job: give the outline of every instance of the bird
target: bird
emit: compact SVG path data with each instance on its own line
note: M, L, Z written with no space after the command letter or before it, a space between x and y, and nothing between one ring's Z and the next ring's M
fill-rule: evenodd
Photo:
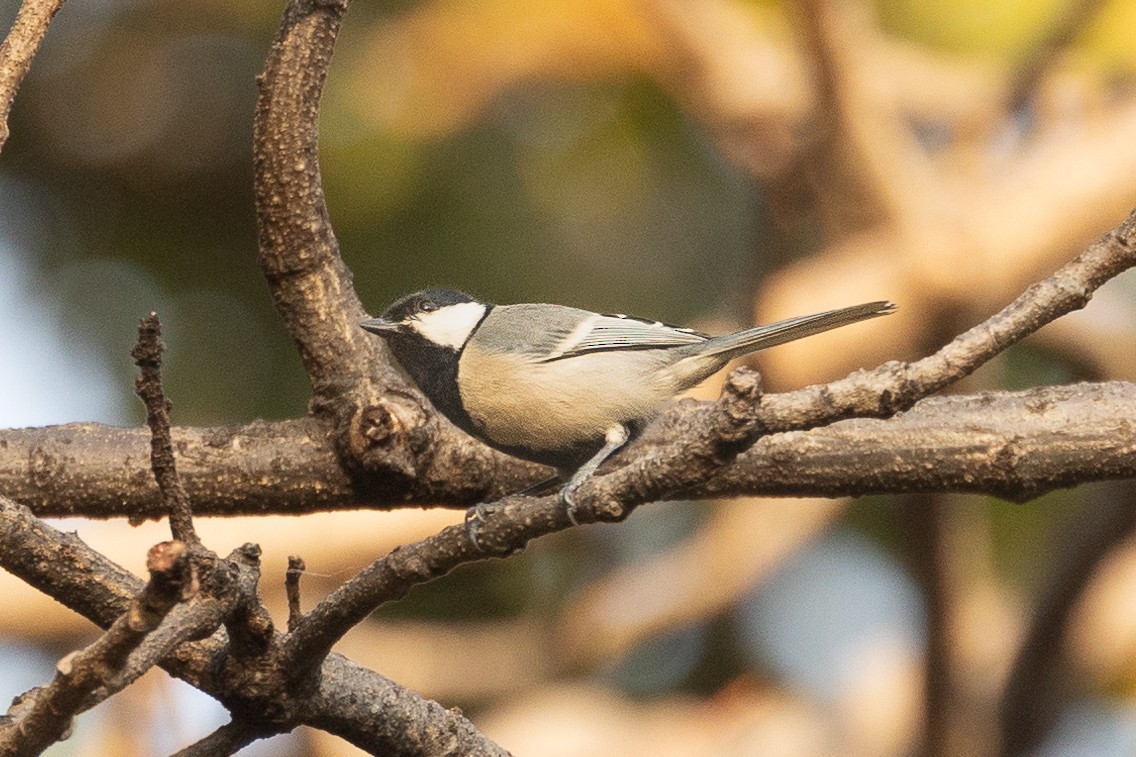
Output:
M696 385L739 356L868 319L890 314L898 308L889 301L877 301L783 320L718 336L623 314L603 314L564 305L541 303L493 304L452 289L427 289L398 298L382 315L362 321L361 328L382 338L400 365L437 410L461 430L501 452L558 469L560 498L572 523L576 523L574 494L605 460L639 434L675 395Z

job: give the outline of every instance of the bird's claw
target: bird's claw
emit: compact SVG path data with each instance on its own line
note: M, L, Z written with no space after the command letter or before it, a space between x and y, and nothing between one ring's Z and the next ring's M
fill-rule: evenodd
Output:
M468 537L475 548L481 551L480 536L481 528L486 520L491 514L500 510L501 506L497 503L490 504L484 503L480 503L468 510L465 515L464 522Z
M577 506L575 500L575 494L579 487L579 482L570 482L561 489L559 493L559 501L563 508L568 519L573 526L578 526L579 522L576 517L576 512Z

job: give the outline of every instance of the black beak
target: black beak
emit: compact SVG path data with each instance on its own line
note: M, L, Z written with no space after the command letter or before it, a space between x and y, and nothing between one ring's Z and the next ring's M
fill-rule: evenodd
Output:
M384 336L399 332L401 325L399 322L392 321L379 317L366 320L359 324L363 329L380 336Z

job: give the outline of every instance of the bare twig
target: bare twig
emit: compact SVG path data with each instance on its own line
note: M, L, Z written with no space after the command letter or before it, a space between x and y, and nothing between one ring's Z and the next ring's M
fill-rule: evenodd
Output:
M304 560L298 556L288 556L288 566L285 578L285 587L289 611L288 620L288 631L294 630L302 615L300 589L300 580L306 568Z
M162 624L148 635L130 655L119 670L107 680L105 686L94 693L94 698L105 699L111 692L121 690L173 653L178 646L185 642L208 638L221 626L224 608L221 602L214 598L198 597L193 601L177 605L171 610Z
M247 543L231 552L227 561L241 566L235 586L237 599L224 621L229 637L231 654L237 661L265 657L275 635L275 629L270 616L260 600L258 590L261 549L257 544Z
M24 0L9 33L0 47L0 151L9 136L8 117L16 93L31 64L51 20L63 4L63 0Z
M184 544L175 541L158 544L149 551L147 565L151 578L126 611L97 641L83 650L69 655L58 663L58 672L51 684L25 694L12 721L0 729L0 754L36 754L62 737L74 716L121 689L109 683L123 669L128 656L161 622L169 611L191 591L194 583L187 550ZM131 681L118 679L122 686ZM99 696L92 696L98 688Z
M147 423L151 432L151 466L161 494L163 507L169 515L171 531L175 539L191 546L198 545L200 541L193 527L191 511L187 495L177 473L170 432L169 413L173 405L165 396L162 384L161 367L162 344L160 323L156 313L152 312L140 322L138 340L131 354L142 373L136 380L136 392L147 408Z
M233 754L256 740L275 734L270 730L266 730L264 726L255 726L247 722L234 720L221 726L207 736L175 753L172 757L220 757Z

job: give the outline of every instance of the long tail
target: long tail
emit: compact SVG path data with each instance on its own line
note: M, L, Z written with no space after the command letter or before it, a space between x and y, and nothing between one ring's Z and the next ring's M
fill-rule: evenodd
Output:
M698 352L700 356L717 356L725 362L741 355L775 346L857 322L893 313L898 307L889 301L878 301L819 313L792 318L735 332L731 334L715 337L700 345Z

